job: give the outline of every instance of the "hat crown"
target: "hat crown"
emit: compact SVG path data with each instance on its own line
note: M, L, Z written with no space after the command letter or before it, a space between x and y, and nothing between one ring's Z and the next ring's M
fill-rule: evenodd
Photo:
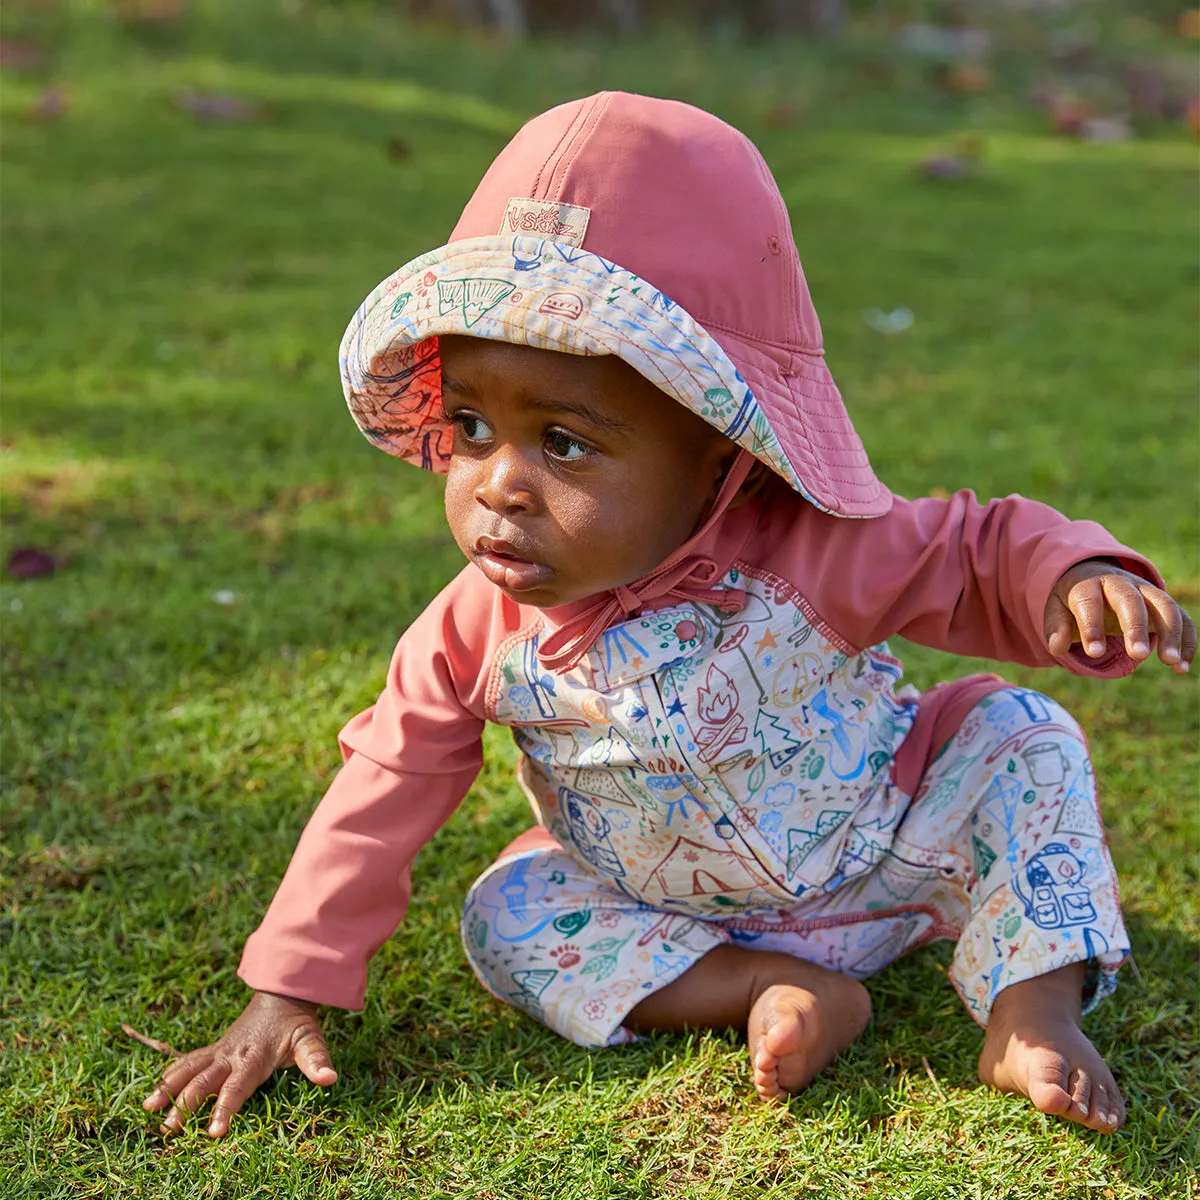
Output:
M786 206L763 158L746 136L716 117L684 103L617 92L605 92L558 106L528 122L497 157L466 206L450 240L536 232L580 246L631 271L680 304L704 327L808 353L821 350L821 331L793 241ZM553 204L573 206L575 213L561 209L563 236L555 238L547 223L554 217ZM547 201L539 222L535 205L512 205L513 201Z

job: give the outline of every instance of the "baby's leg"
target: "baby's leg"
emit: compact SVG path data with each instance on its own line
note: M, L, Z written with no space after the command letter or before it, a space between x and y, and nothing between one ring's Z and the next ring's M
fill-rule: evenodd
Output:
M491 992L577 1044L591 1047L619 1045L651 1030L735 1029L748 1031L755 1086L764 1099L803 1087L861 1032L871 1013L867 993L859 982L785 953L744 949L730 945L730 934L716 923L647 907L581 866L540 826L521 836L471 888L463 913L463 944L478 978Z
M1104 841L1086 743L1076 723L1057 703L1036 693L1016 688L992 694L972 711L943 753L930 766L892 848L899 855L940 857L948 881L963 879L967 907L950 974L962 997L987 1034L979 1065L980 1079L1002 1090L1026 1095L1037 1108L1106 1133L1115 1130L1124 1120L1124 1104L1111 1073L1080 1027L1081 1011L1112 991L1115 973L1129 946L1120 913L1115 872Z
M1007 987L994 1002L978 1067L980 1080L1006 1092L1027 1096L1041 1111L1071 1119L1099 1132L1113 1132L1125 1122L1125 1104L1111 1072L1080 1026L1080 1000L1084 986L1085 964L1076 963Z
M754 1085L760 1097L766 1101L804 1088L863 1032L870 1015L870 1000L865 988L856 980L781 952L751 950L722 944L714 948L675 981L641 1001L625 1019L625 1027L637 1032L735 1028L747 1032Z

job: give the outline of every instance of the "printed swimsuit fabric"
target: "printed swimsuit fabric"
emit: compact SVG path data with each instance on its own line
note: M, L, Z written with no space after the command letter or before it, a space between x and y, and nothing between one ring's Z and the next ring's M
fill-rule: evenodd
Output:
M873 735L858 736L844 719L811 738L790 735L724 759L717 773L735 775L744 763L748 801L714 817L722 790L707 772L654 774L664 763L625 761L616 775L593 759L577 769L575 787L559 787L540 836L520 838L472 888L463 914L463 943L476 974L489 990L580 1045L601 1047L633 1040L621 1022L638 1000L675 979L714 946L726 943L782 951L863 979L908 951L936 938L957 940L949 976L973 1016L984 1025L997 992L1011 984L1080 960L1090 965L1085 991L1088 1008L1110 992L1129 943L1121 921L1114 868L1104 843L1086 745L1077 725L1056 703L1033 691L1011 688L985 694L925 775L914 799L871 769ZM753 712L794 732L775 694ZM748 776L774 759L773 783L753 791ZM864 674L890 665L872 651ZM733 718L717 725L741 730Z
M1082 736L1067 715L1032 693L1004 691L980 717L999 680L966 679L917 694L900 686L901 666L884 641L893 633L957 653L1049 666L1040 619L1051 586L1068 566L1086 557L1108 556L1158 582L1154 567L1099 528L1017 496L982 504L966 491L945 499L897 500L884 518L851 522L820 512L783 486L725 516L714 536L739 549L723 580L746 591L740 613L692 602L640 615L608 628L571 672L551 674L536 656L555 614L519 607L468 566L401 637L380 700L342 730L343 767L311 819L263 923L247 943L239 974L250 986L350 1008L362 1006L369 959L403 919L413 857L461 802L482 763L481 734L486 720L510 727L523 753L520 776L549 844L488 871L468 899L463 932L471 961L489 988L581 1043L621 1041L620 1019L649 988L661 987L712 944L753 938L864 975L930 937L958 937L953 979L981 1022L999 988L1069 960L1093 963L1092 998L1103 995L1126 948ZM1078 674L1120 676L1135 666L1115 637L1102 660L1075 654L1064 665Z

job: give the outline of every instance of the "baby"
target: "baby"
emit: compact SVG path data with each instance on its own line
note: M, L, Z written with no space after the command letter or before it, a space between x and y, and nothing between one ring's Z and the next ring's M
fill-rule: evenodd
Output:
M745 1029L755 1089L766 1100L803 1088L865 1029L871 1005L860 980L935 938L957 942L949 977L985 1034L981 1080L1102 1133L1121 1126L1126 1109L1112 1073L1081 1030L1080 1015L1110 993L1128 947L1084 734L1055 701L992 676L972 676L916 693L884 641L893 634L949 651L1116 678L1153 652L1180 674L1195 656L1196 632L1149 562L1101 529L1015 495L981 505L970 492L908 502L876 480L823 357L821 333L776 184L752 143L716 118L681 103L608 92L558 107L525 125L485 175L448 242L386 278L356 313L341 346L342 379L353 419L381 450L446 476L446 518L469 564L401 637L380 700L341 731L344 765L313 816L239 971L255 995L221 1039L170 1064L144 1107L163 1111L168 1133L215 1095L208 1133L221 1137L244 1100L278 1067L293 1064L319 1086L336 1081L316 1006L361 1007L369 959L403 919L413 858L461 802L480 768L483 723L508 725L522 753L518 777L537 819L471 887L461 927L467 959L487 990L583 1047L615 1046L654 1030Z

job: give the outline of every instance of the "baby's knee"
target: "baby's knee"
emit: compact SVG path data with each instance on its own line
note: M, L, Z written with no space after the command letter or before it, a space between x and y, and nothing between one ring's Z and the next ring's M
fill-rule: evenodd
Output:
M1012 685L995 692L982 703L981 707L988 711L989 723L1013 733L1021 729L1036 730L1041 727L1051 736L1066 734L1081 742L1084 740L1080 725L1068 710L1051 697L1037 691Z

